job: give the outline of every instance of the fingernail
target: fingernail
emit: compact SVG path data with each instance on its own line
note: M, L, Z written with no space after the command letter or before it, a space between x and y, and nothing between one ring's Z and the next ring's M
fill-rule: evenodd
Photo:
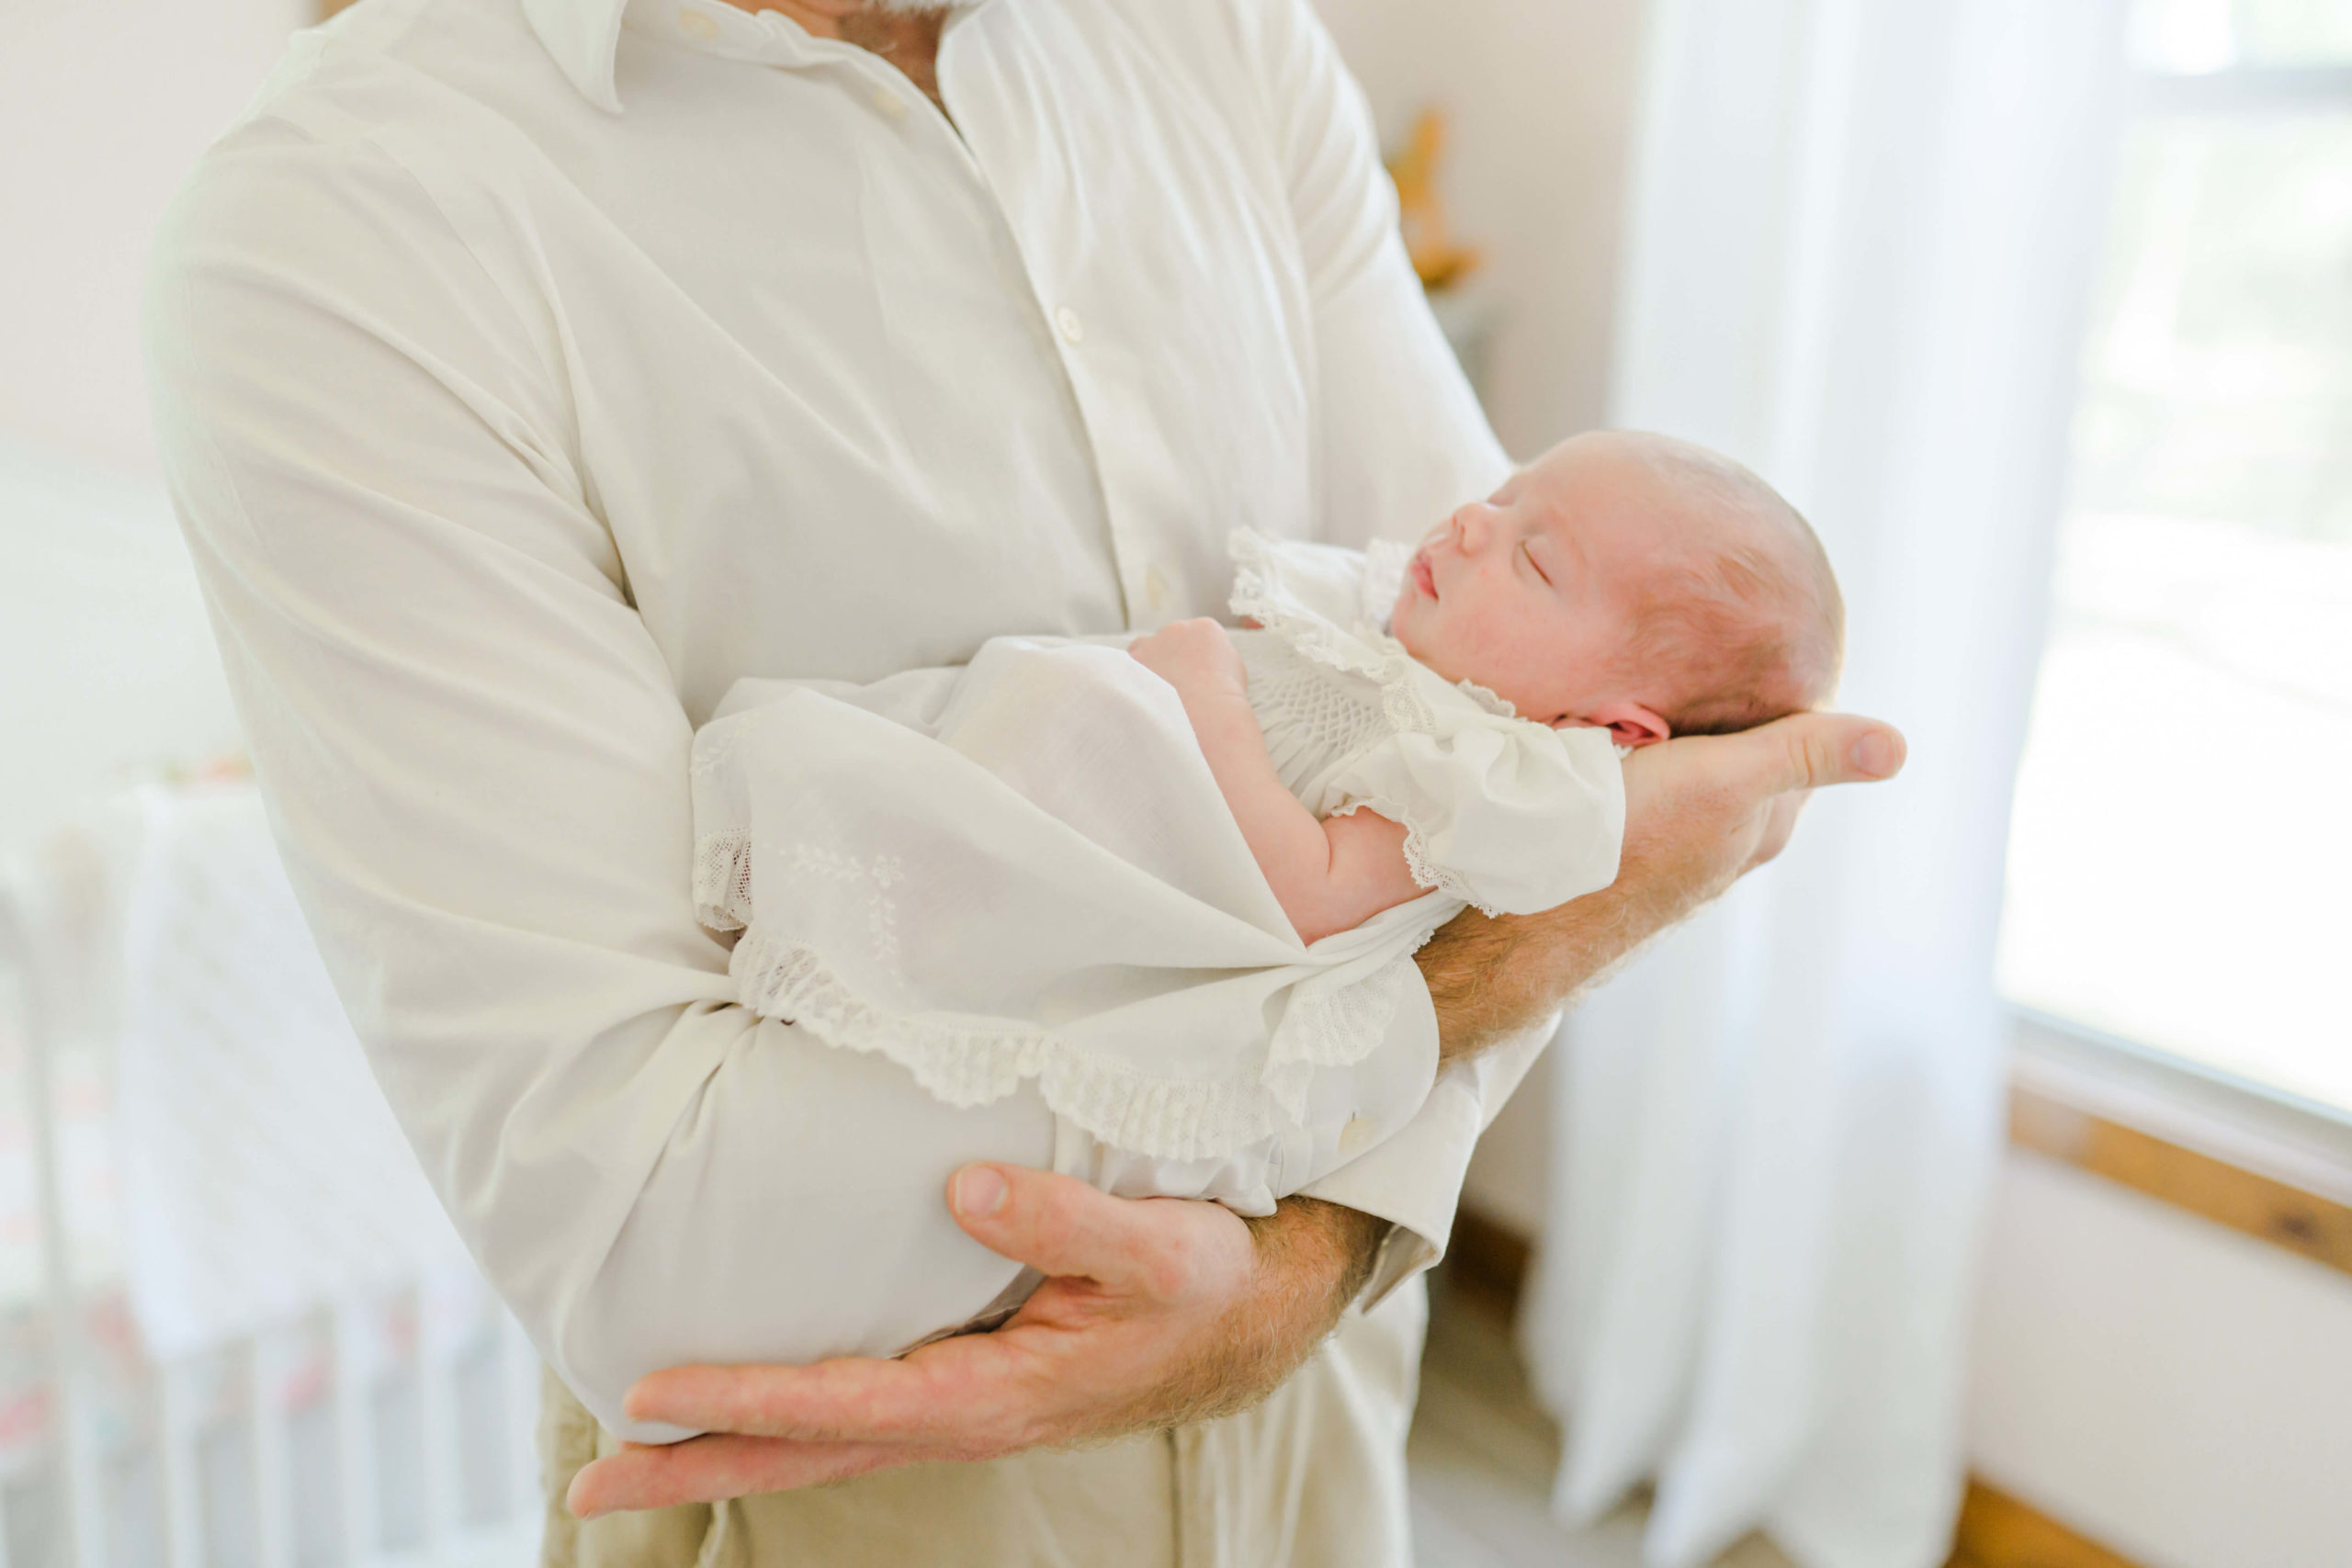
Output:
M976 1166L958 1174L955 1186L955 1202L958 1213L974 1217L991 1215L1002 1207L1009 1193L1009 1187L1003 1176L994 1169L984 1166Z
M1861 737L1852 748L1852 760L1857 771L1871 779L1881 779L1890 776L1899 766L1898 751L1893 739L1883 731L1871 731Z

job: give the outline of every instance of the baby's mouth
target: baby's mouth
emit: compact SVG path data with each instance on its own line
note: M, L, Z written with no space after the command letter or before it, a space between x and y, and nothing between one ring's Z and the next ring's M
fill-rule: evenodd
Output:
M1438 597L1431 570L1425 552L1417 552L1410 563L1408 575L1419 590L1433 601Z

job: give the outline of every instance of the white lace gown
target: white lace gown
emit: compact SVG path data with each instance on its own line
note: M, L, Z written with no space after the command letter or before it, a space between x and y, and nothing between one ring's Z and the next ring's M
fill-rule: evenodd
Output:
M1605 729L1557 730L1520 718L1490 694L1437 677L1384 632L1406 552L1277 543L1236 534L1234 612L1253 706L1283 783L1318 817L1369 808L1407 827L1408 864L1425 895L1309 946L1296 937L1226 807L1175 692L1112 641L997 637L962 669L917 671L873 684L747 680L732 691L695 743L696 901L706 925L740 933L730 967L744 1004L843 1049L884 1055L952 1106L991 1103L1032 1082L1057 1120L1057 1167L1125 1196L1210 1197L1258 1214L1403 1126L1436 1074L1436 1021L1411 955L1465 905L1495 913L1534 913L1606 886L1615 876L1624 811L1620 761ZM942 1324L964 1322L981 1303L942 1303Z

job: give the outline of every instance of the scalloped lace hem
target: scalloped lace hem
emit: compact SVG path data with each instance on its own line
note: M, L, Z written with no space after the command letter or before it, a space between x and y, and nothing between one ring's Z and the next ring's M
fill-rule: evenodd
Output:
M730 964L743 1003L760 1014L795 1023L831 1046L882 1056L907 1069L925 1091L944 1104L965 1109L1001 1100L1033 1079L1048 1109L1107 1145L1150 1157L1189 1160L1226 1156L1275 1132L1275 1111L1299 1122L1314 1068L1354 1065L1381 1043L1402 998L1395 978L1385 971L1306 1008L1276 1032L1262 1079L1187 1080L1165 1078L1086 1053L1050 1032L1014 1021L974 1016L902 1014L871 1005L847 987L817 952L802 943L772 940L754 924L735 949Z

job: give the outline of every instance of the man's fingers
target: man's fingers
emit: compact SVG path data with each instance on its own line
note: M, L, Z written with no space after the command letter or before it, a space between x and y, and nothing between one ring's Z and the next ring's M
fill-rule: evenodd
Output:
M591 1518L606 1513L699 1503L828 1483L902 1464L965 1457L952 1452L879 1444L813 1443L715 1434L666 1447L631 1446L588 1465L575 1475L565 1496L568 1508L579 1518Z
M1764 829L1746 869L1751 870L1776 858L1791 840L1799 816L1811 795L1808 790L1784 792L1773 797L1768 808Z
M1196 1281L1196 1269L1218 1260L1216 1221L1236 1233L1227 1240L1246 1258L1247 1237L1238 1220L1214 1205L1166 1201L1139 1201L1111 1197L1073 1178L1012 1166L979 1164L964 1167L950 1179L949 1202L957 1223L982 1246L1055 1278L1090 1278L1114 1292L1165 1300L1185 1295Z
M959 1432L977 1440L1012 1441L1020 1433L994 1430L988 1416L1026 1407L1016 1396L1020 1358L1010 1343L994 1337L972 1336L940 1342L901 1359L843 1358L807 1366L707 1366L675 1368L650 1374L631 1387L624 1404L631 1420L801 1442L902 1444Z

